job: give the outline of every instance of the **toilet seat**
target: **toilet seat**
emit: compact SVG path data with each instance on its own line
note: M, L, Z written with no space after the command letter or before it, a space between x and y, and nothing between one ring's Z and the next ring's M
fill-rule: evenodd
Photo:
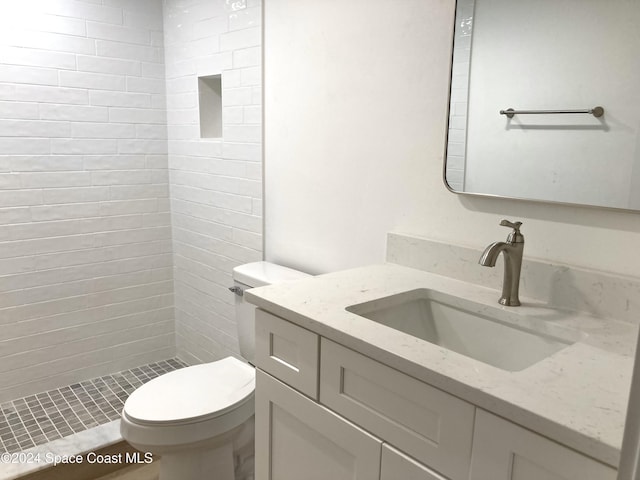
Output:
M253 367L233 357L227 357L215 362L188 367L165 374L150 381L140 387L131 394L125 403L123 411L129 421L142 426L177 426L209 421L221 416L232 417L235 410L245 410L240 407L248 401L252 402L255 388L255 372Z

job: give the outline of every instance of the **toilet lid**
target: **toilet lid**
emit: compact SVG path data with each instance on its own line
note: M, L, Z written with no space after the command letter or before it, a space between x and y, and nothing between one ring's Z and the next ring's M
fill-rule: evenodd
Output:
M255 371L251 366L233 357L228 357L215 362L187 367L160 376L146 383L134 391L125 402L124 411L129 418L140 423L188 423L222 415L228 412L251 397L255 388Z

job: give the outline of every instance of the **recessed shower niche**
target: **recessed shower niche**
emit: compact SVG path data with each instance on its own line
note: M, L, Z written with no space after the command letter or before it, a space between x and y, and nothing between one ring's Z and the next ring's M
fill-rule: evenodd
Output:
M200 134L201 138L222 138L222 89L221 74L198 77L199 116L200 122Z

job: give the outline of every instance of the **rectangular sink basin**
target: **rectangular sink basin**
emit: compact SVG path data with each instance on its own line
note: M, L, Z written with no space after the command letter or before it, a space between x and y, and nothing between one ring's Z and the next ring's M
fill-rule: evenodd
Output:
M572 344L580 338L580 333L551 327L540 320L531 320L511 309L498 306L493 307L428 289L418 289L346 307L346 310L386 326L501 369L509 371L520 371L534 364Z

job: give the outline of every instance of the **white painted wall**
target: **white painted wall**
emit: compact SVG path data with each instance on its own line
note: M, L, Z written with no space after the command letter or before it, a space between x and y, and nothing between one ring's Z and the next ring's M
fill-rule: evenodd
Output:
M442 155L442 131L448 81L447 65L451 35L448 14L453 8L452 2L415 0L389 0L337 2L270 0L265 5L265 74L266 250L268 259L315 272L333 270L384 258L385 230L398 222L413 224L421 207L415 204L417 192L424 189L425 157Z
M350 2L303 0L269 0L265 4L264 42L265 50L265 101L266 259L318 272L384 261L386 231L396 230L475 248L506 238L507 230L497 225L503 217L523 220L527 256L636 276L640 275L640 215L606 210L540 204L518 201L458 196L447 191L441 180L447 110L448 83L454 2L450 0L355 0Z
M159 0L98 2L22 0L4 3L0 23L0 401L17 397L174 356L174 342L170 219L169 215L161 4Z
M262 259L261 68L261 6L259 0L165 0L164 4L167 77L167 98L172 222L173 230L177 352L179 357L191 363L212 361L238 352L233 295L227 288L233 285L231 271L236 265ZM218 139L200 139L198 96L198 76L222 75L222 137Z
M465 191L624 208L640 209L640 203L632 200L631 190L634 165L640 163L639 136L640 88L640 63L628 60L635 58L640 47L640 9L637 2L618 0L603 2L596 0L562 0L536 3L501 0L477 0L474 13L467 137ZM510 120L498 113L502 109L544 109L591 108L599 105L605 107L605 115L599 119L589 115L517 115Z

